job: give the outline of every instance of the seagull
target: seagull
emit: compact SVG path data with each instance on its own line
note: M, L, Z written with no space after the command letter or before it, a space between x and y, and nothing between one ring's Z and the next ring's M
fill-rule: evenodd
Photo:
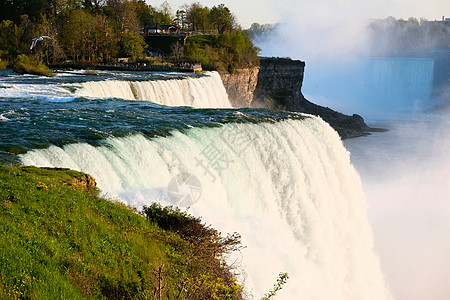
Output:
M32 43L30 49L30 51L36 46L37 42L37 41L42 40L45 38L48 39L52 39L51 37L47 36L39 36L41 37L37 37L33 39L32 38Z

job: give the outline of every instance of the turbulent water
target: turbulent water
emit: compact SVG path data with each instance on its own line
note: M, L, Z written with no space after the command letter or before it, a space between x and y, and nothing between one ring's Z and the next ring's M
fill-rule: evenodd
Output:
M0 79L0 160L10 162L19 161L26 165L66 167L90 173L106 195L139 208L155 201L165 204L177 204L183 207L190 206L189 211L225 233L240 232L246 248L229 260L243 266L244 272L241 277L251 298L258 298L271 289L279 272L287 272L290 277L278 299L390 299L378 261L373 251L373 238L367 217L366 204L359 177L350 163L349 155L335 131L319 118L294 113L247 109L197 109L183 106L212 107L226 107L225 91L215 73L201 76L149 73L106 73L94 80L69 74L51 79L18 76L5 72Z
M189 77L181 79L155 80L133 81L116 80L94 81L84 82L81 89L76 94L89 97L98 97L102 98L115 97L132 100L142 100L170 106L187 106L203 108L232 108L218 72L209 72L206 77L194 78Z

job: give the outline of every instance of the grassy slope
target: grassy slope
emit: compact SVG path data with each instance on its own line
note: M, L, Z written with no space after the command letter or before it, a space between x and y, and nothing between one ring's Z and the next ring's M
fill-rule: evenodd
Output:
M156 292L163 299L174 299L178 296L188 299L193 295L202 291L198 286L210 286L212 293L220 299L234 299L240 287L236 285L225 286L220 278L210 278L208 272L188 267L196 258L192 256L192 245L175 233L163 230L147 221L144 217L127 207L98 197L95 188L86 189L81 182L72 179L86 176L81 173L66 170L58 171L33 168L18 168L0 165L0 298L33 299L147 299L152 299ZM190 298L202 299L201 295Z

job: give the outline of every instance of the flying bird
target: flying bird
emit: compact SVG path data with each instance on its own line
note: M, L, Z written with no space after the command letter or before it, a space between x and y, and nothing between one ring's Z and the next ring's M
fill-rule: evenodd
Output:
M30 52L36 45L38 40L39 41L44 39L44 38L48 39L52 39L51 37L47 36L39 36L41 37L37 37L33 39L32 40L32 45L31 43Z

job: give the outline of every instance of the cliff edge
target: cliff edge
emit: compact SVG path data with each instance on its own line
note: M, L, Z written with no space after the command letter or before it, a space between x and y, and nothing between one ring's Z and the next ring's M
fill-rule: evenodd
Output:
M300 112L317 115L330 124L339 134L343 138L349 138L367 135L372 131L378 131L379 129L369 128L362 117L356 114L350 116L335 111L329 108L314 104L307 100L303 95L301 91L303 80L305 64L303 61L293 60L286 58L260 58L260 66L249 69L237 70L232 74L221 74L222 80L229 96L230 101L234 108L251 107L260 107Z

